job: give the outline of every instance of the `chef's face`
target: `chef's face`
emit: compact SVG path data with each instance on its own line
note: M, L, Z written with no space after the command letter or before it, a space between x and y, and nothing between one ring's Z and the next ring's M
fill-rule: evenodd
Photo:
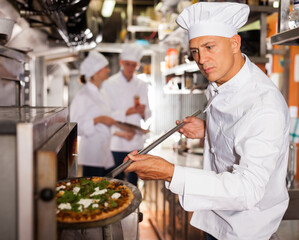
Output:
M227 38L218 36L203 36L192 39L189 41L190 49L194 59L199 67L202 74L211 82L215 82L219 85L223 84L229 80L237 73L235 60L234 56L240 48L240 46L237 46L235 43L239 35L235 35L235 36L231 38Z
M123 66L123 70L124 74L125 75L131 78L136 70L136 69L138 65L138 63L133 61L122 60L120 61L122 66Z
M108 65L107 66L101 69L93 75L92 80L93 83L98 87L100 87L101 83L109 78L110 69Z
M99 72L95 73L94 78L102 79L103 81L108 79L109 77L110 69L108 65L106 66L98 71Z

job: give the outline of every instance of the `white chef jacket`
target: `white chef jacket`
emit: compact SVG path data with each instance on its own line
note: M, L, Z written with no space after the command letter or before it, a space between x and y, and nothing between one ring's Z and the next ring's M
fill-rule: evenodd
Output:
M127 81L121 70L102 85L108 95L110 103L111 103L112 115L114 119L119 121L128 123L140 126L142 117L138 114L133 114L126 116L126 112L128 108L134 106L134 96L139 95L140 99L140 103L145 105L145 116L144 120L146 120L151 116L151 112L149 107L148 96L148 89L147 84L139 79L134 74L130 81ZM143 148L144 140L143 135L139 134L135 134L134 138L129 141L124 138L113 135L111 141L111 150L119 152L129 152L133 150L138 150ZM116 131L115 127L112 131Z
M180 201L183 208L188 211L194 211L191 221L192 225L208 233L221 240L268 240L277 229L288 205L289 199L285 181L288 161L289 133L289 121L288 108L280 92L268 77L246 57L246 62L240 71L229 81L218 87L215 83L211 83L206 91L208 100L204 152L204 170L187 168L175 166L174 174L169 189L173 192L180 195Z
M94 125L94 118L100 116L111 116L111 111L109 101L107 95L102 89L98 89L93 83L87 82L80 90L72 102L70 108L70 122L78 122L78 135L80 136L80 140L78 154L78 163L82 165L109 168L114 166L114 162L112 154L110 150L110 141L111 137L110 128L104 124L100 123Z

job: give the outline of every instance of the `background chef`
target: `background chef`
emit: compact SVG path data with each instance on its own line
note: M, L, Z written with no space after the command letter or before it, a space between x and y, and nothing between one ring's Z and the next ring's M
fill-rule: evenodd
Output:
M206 121L201 120L195 117L189 117L183 120L187 124L179 131L189 138L205 138L203 161L204 169L193 169L174 165L159 157L148 155L138 155L134 152L128 156L135 161L126 171L136 171L141 179L162 179L168 181L167 185L172 192L179 195L181 205L185 210L194 212L191 221L192 225L208 233L210 239L233 240L268 240L276 231L288 205L289 199L285 183L288 159L289 131L289 123L288 108L282 95L269 78L240 51L241 40L236 31L246 23L249 13L249 8L246 4L202 2L193 5L185 9L177 19L177 23L183 28L188 30L190 50L202 73L209 81L207 92Z
M105 90L108 94L111 105L112 113L113 118L119 121L129 123L140 127L142 119L146 121L151 115L148 99L148 88L146 83L137 78L135 72L141 60L143 48L138 44L126 44L123 48L120 57L121 70L110 78L103 86ZM129 152L136 149L140 150L143 148L144 140L142 134L132 134L116 130L115 131L111 140L111 149L115 160L116 166L120 165ZM129 173L127 180L137 186L137 175L134 173ZM122 173L116 178L124 179L124 174Z
M83 176L104 176L108 171L108 169L114 166L114 162L112 154L110 150L110 140L111 138L110 127L117 122L111 117L111 110L108 98L104 90L100 88L103 82L108 79L110 70L108 66L108 61L103 55L94 50L92 50L80 65L81 81L86 83L80 90L75 97L70 106L70 121L78 123L78 134L80 138L78 153L78 164L83 166Z

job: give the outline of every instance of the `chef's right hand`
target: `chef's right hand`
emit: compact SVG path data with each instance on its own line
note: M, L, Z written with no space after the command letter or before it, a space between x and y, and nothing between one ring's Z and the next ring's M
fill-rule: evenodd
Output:
M205 121L195 117L191 116L192 117L187 117L182 121L186 124L177 131L181 133L185 136L185 137L193 139L200 139L204 138L205 130ZM177 125L181 123L177 119L176 123Z
M99 116L95 118L94 119L94 123L95 125L99 123L106 124L104 125L110 126L115 125L117 122L112 118L108 116Z
M163 180L171 182L174 170L174 164L173 164L158 156L148 155L150 154L143 155L139 155L137 151L134 151L127 155L127 157L123 160L126 161L130 159L134 161L125 171L126 172L130 172L134 171L138 176L140 178L143 180Z
M138 114L143 118L144 118L144 114L146 106L144 104L140 104L136 106L133 106L127 109L126 114L126 116L134 114Z

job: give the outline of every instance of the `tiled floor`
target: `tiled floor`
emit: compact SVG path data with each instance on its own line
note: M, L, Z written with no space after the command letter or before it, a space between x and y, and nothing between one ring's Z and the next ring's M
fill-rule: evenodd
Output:
M149 216L150 216L148 210L147 212L146 203L143 201L140 205L140 210L143 214L143 221L139 223L139 239L142 240L159 240L151 224L150 225Z

